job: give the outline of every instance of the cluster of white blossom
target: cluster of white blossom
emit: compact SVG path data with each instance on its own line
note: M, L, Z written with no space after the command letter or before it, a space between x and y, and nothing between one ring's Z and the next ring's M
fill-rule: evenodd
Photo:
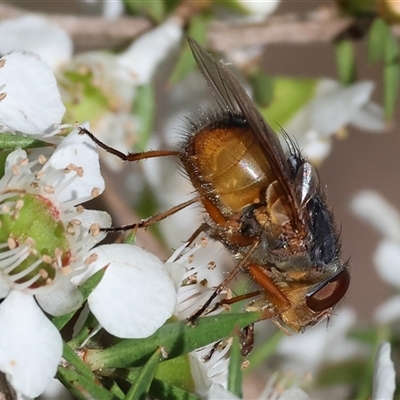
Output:
M31 398L42 394L51 382L62 356L63 339L48 316L59 316L81 308L83 300L79 287L98 271L104 269L104 277L88 298L88 306L103 329L120 338L144 338L152 334L170 318L184 319L204 302L213 291L212 280L221 275L207 267L215 251L201 256L202 246L181 247L166 264L139 247L129 244L97 245L106 237L101 228L111 227L111 218L106 212L85 209L82 204L100 195L105 189L97 148L89 138L70 126L61 124L66 110L55 78L68 69L89 68L97 85L107 94L111 104L92 124L99 138L122 151L130 151L132 134L139 125L130 108L139 86L149 83L155 75L158 67L180 44L183 34L181 21L171 18L138 39L123 53L116 55L97 52L73 57L72 41L67 33L43 17L30 16L0 23L0 52L4 54L16 48L24 51L9 53L0 59L0 131L51 143L48 147L11 151L7 156L0 186L0 369L21 398ZM370 101L373 86L370 81L344 87L330 80L320 80L312 99L295 113L285 127L292 132L300 132L297 141L312 158L321 160L329 153L332 135L350 122L378 130L383 128L382 110ZM215 349L213 357L204 361L213 344L190 354L190 363L197 394L212 399L236 399L226 389L230 342ZM278 350L281 355L288 355L304 367L309 357L299 351L309 347L300 341L311 340L321 356L331 352L334 359L349 357L362 351L345 337L354 317L351 310L343 310L332 333L340 343L333 351L325 330L317 328L305 335L283 340ZM203 82L199 74L192 74L174 88L170 98L170 117L164 125L166 131L179 125L186 110L197 110L205 98L201 93L194 97L187 86L201 86ZM164 177L176 177L167 164L155 162L146 173L148 181L163 204L174 204L189 186L174 184ZM377 354L373 399L388 398L394 389L393 366L390 360L390 344L384 343ZM400 259L398 224L377 251L377 265L390 265L385 258ZM271 379L260 398L271 399L307 399L308 395L296 386L275 392L275 382ZM174 226L165 225L166 237L181 241L185 239L188 218L198 219L198 210L187 210L187 217L172 221ZM276 8L279 1L270 1L266 11L259 2L241 2L256 16L265 16ZM307 370L317 369L322 362L320 358L308 361ZM116 169L120 161L110 157L107 161ZM32 33L27 41L26 30ZM336 353L338 347L346 354ZM175 188L166 192L166 186Z

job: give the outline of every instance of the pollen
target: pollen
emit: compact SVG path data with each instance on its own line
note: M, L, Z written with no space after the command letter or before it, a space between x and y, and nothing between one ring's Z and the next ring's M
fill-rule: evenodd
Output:
M17 210L15 211L21 210L24 205L24 201L22 199L18 199L15 203L14 209Z
M45 156L43 155L39 155L38 160L39 164L43 165L45 164L47 160Z
M13 174L16 176L20 174L20 170L19 166L15 165L13 165L12 170Z
M13 238L11 238L11 237L7 239L7 243L10 250L12 250L16 248L17 247L17 243L14 238L13 240Z
M94 253L92 254L84 261L85 265L89 265L94 262L97 261L98 257L98 255Z
M53 186L52 185L48 185L44 187L44 189L45 193L50 194L54 194L55 190Z
M39 275L40 275L42 279L47 279L48 277L48 272L44 269L40 269L39 271Z
M214 261L210 261L208 264L207 268L209 269L207 270L214 270L216 267L216 262Z
M35 173L35 178L38 180L42 179L44 177L45 173L43 170L41 170Z
M8 93L3 92L1 93L0 94L0 101L4 100L6 98L7 94Z
M47 264L52 264L52 258L48 255L45 254L41 256L42 261Z
M94 198L98 197L100 193L100 189L98 188L93 188L91 192L92 197Z
M95 223L91 225L89 229L92 236L94 237L98 235L99 235L100 231L100 225L96 223Z

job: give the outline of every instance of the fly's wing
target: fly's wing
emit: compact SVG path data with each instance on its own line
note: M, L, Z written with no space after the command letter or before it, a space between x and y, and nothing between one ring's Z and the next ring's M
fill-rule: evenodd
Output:
M192 38L188 37L188 41L195 59L199 68L210 88L215 99L222 111L241 115L245 119L252 129L256 136L259 144L273 169L276 173L277 179L285 195L293 217L293 227L302 231L305 229L304 224L299 218L299 209L294 186L290 174L290 170L284 152L277 136L270 126L266 123L251 99L243 88L229 70L220 62L216 62L214 58L206 52L204 48Z

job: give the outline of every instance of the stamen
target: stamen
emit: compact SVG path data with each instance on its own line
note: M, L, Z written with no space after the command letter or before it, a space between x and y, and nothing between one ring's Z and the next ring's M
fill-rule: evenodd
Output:
M23 290L28 288L41 278L40 274L39 273L27 281L19 283L15 282L13 282L13 286L17 289L19 290Z
M16 274L8 275L8 278L13 281L17 281L21 279L33 271L41 264L41 260L38 260L36 261L28 267L26 268L22 271Z

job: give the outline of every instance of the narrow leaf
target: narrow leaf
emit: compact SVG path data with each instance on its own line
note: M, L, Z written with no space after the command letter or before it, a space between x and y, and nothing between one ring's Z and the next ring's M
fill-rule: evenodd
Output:
M395 109L399 88L399 77L400 73L399 54L399 49L397 41L389 29L388 32L384 48L385 53L384 58L385 65L384 68L384 79L385 99L384 104L386 120L390 121L392 119Z
M153 379L159 362L160 354L160 349L158 349L151 357L141 370L137 378L134 383L129 390L124 400L137 400L144 399L149 391L150 386Z
M85 359L92 370L103 368L114 368L143 365L151 356L159 346L163 346L167 354L169 359L177 357L225 337L232 335L233 329L237 325L242 328L254 322L260 317L260 313L246 313L234 314L232 313L223 315L200 318L196 321L196 325L192 326L185 321L176 322L165 325L148 338L135 340L124 340L117 344L109 348L102 350L95 350L87 349Z
M139 140L136 146L140 152L147 147L151 134L153 130L153 124L155 112L155 107L154 88L152 84L147 85L143 85L137 88L137 92L134 103L133 107L135 114L139 120L140 126L138 133Z
M230 350L230 354L228 374L228 391L229 391L238 397L242 398L242 371L241 367L242 363L241 347L240 342L240 329L235 329L235 332L233 338L232 346Z
M68 344L64 342L63 345L63 358L66 360L70 367L71 367L79 374L88 378L92 380L96 380L96 378L94 374L91 370L74 351Z
M80 374L73 369L58 366L57 377L70 392L76 400L87 400L91 399L102 400L117 400L123 398L111 393L101 386L98 381L94 381Z
M349 40L343 40L336 44L336 58L339 78L340 82L344 85L348 85L354 82L356 77L356 71L354 50L353 43Z
M370 63L374 63L378 61L383 58L384 52L384 46L387 36L388 28L385 22L381 19L377 18L371 27L369 32L368 47L368 59Z
M187 400L199 400L198 397L182 389L167 383L158 379L154 379L151 385L150 389L150 393L154 398L161 399Z
M12 134L6 133L0 133L0 149L14 149L18 147L23 148L21 149L28 148L33 148L50 146L49 144L29 137L24 137Z

